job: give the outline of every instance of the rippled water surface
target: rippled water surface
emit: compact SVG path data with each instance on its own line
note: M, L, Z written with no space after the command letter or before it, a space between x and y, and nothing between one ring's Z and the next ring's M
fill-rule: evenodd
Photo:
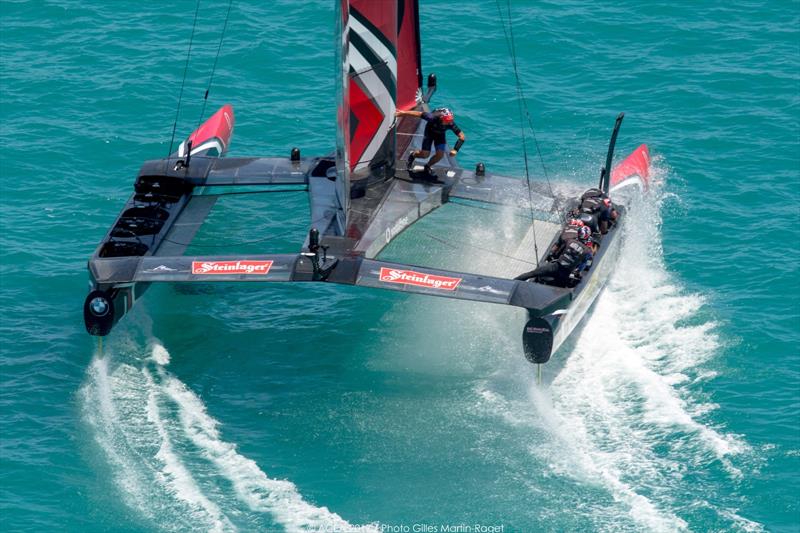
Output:
M520 314L505 308L332 286L154 287L100 350L83 330L81 308L86 288L86 260L127 198L141 161L167 155L196 3L40 1L5 1L0 7L1 191L0 524L4 530L144 531L149 530L304 530L459 525L505 526L505 531L797 531L800 526L800 305L792 225L797 222L800 170L800 5L796 2L625 2L606 7L586 2L511 2L519 66L548 174L556 183L587 184L595 181L615 114L627 112L617 148L624 153L646 141L656 157L658 186L636 211L620 265L587 321L553 362L558 371L548 387L536 388L534 372L519 354ZM229 101L238 116L231 155L280 155L299 145L305 154L328 153L335 139L333 1L291 2L234 2L205 115ZM423 68L440 78L435 103L452 107L469 139L459 160L519 176L524 171L515 86L496 3L422 1ZM303 194L222 198L199 237L196 252L235 242L237 252L295 251L309 222ZM197 125L227 5L202 2L177 130L180 140ZM426 224L458 236L461 264L488 260L477 247L509 236L463 207L447 206ZM412 230L386 253L423 258L454 252Z

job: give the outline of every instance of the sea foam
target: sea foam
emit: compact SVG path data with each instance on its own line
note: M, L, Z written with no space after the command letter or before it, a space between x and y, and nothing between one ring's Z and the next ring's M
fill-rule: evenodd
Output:
M103 354L96 354L89 367L86 382L81 391L83 416L121 494L124 502L148 522L164 530L181 530L199 528L210 531L233 531L238 529L232 517L240 518L242 511L237 502L243 503L251 512L267 515L270 523L279 524L288 531L378 531L377 524L354 526L325 507L316 506L305 500L291 481L270 479L254 461L238 453L235 445L222 439L218 421L211 417L201 399L183 383L164 369L170 358L169 351L156 341L151 342L150 357L140 357L141 349L132 340L124 339ZM234 494L225 494L224 486L232 486ZM200 451L201 461L197 459L193 447Z

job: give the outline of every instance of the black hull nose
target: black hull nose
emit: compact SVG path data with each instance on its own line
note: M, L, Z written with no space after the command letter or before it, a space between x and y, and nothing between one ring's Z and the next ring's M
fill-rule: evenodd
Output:
M540 317L530 317L523 330L523 346L526 359L530 362L536 364L543 364L548 362L551 356L553 344L554 334L552 326L548 321Z
M96 336L105 336L109 334L116 321L115 300L108 295L105 291L99 290L93 290L87 296L84 303L84 319L87 332L91 335Z

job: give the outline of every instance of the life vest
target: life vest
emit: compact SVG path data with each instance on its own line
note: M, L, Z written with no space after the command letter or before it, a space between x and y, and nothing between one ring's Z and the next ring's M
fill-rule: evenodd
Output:
M563 272L570 273L581 264L587 254L591 253L591 249L579 241L576 240L568 242L561 254L556 261Z
M601 197L588 197L590 198L583 199L581 203L581 211L585 213L592 214L596 214L605 208Z
M436 139L437 137L444 136L447 130L447 129L440 121L436 120L437 121L432 121L427 124L424 134L429 137Z
M579 227L577 226L566 226L562 231L560 235L560 239L562 243L565 243L576 240L578 239L578 235Z

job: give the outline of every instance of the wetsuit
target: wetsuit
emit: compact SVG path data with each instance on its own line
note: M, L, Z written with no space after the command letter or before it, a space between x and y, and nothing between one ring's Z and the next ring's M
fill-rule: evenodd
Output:
M617 211L614 208L612 203L608 205L603 205L600 210L600 213L598 214L599 228L602 234L606 234L608 232L609 226L614 224L618 215Z
M583 221L591 227L594 233L606 234L610 225L615 221L617 215L612 203L606 205L605 201L607 197L600 189L590 189L581 196L580 212L592 218Z
M441 118L436 114L428 112L423 112L421 118L427 122L424 132L424 136L422 146L422 151L430 151L432 144L438 152L446 150L446 141L445 134L448 129L452 130L456 135L460 134L461 130L455 123L447 124L442 123Z
M549 261L559 256L563 251L565 246L570 242L578 239L579 228L578 226L568 225L562 231L557 242L552 247L546 259Z
M573 240L566 243L557 258L543 264L532 271L517 276L515 280L526 281L533 278L552 278L552 284L557 286L566 287L570 285L570 276L574 271L583 269L592 260L593 256L591 246L583 243L578 240Z

